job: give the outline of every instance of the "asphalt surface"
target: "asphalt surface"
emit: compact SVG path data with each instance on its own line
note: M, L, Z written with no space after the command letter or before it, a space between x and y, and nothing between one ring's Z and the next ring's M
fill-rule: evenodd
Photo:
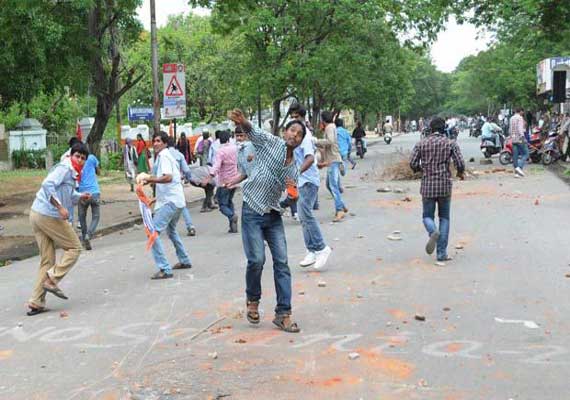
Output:
M0 399L448 399L562 399L567 397L567 376L570 371L570 347L566 342L570 331L568 297L570 269L565 222L570 220L568 187L550 172L531 166L525 179L514 179L510 171L488 168L472 162L469 167L481 170L477 176L454 185L450 253L455 259L442 268L423 249L427 238L422 226L419 181L379 182L377 171L392 161L395 149L409 150L419 136L407 135L396 138L391 145L375 144L344 181L346 202L352 214L339 224L330 223L333 213L331 196L321 187L321 210L317 212L326 241L334 249L326 271L317 272L297 266L305 251L299 224L288 217L285 221L293 286L293 315L303 331L298 334L284 334L271 324L275 302L270 255L263 275L262 324L251 327L243 317L245 260L239 235L228 234L225 219L217 212L202 215L192 209L199 236L183 238L195 266L166 281L149 281L154 271L151 254L144 252L145 238L143 230L124 231L92 241L94 251L83 253L77 266L60 285L70 298L67 302L51 296L47 299L51 312L26 318L24 306L33 285L38 261L35 257L0 269ZM477 140L459 138L465 158L480 157ZM387 186L404 192L378 193L376 189ZM169 258L174 261L173 248L166 244ZM397 230L402 240L387 239Z

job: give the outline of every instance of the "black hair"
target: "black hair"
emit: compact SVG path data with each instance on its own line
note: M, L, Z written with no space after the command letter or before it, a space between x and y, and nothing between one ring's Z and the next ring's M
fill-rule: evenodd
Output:
M86 159L88 157L89 153L88 149L86 145L79 141L78 142L72 145L71 148L70 155L72 155L75 153L79 153L85 155Z
M159 137L163 143L168 145L168 143L169 137L167 133L163 131L161 131L158 133L153 134L153 142L155 138Z
M337 127L344 127L344 120L341 118L337 118L335 121L336 128Z
M235 134L244 134L244 132L240 125L237 125L235 128Z
M432 133L438 132L443 134L445 131L446 124L444 120L440 117L436 117L431 120L430 124L430 128Z
M203 132L202 135L203 139L208 139L210 136L209 132L205 131L207 132Z
M321 118L324 122L328 124L333 122L333 114L329 111L323 111L321 114Z
M304 139L306 135L306 128L304 124L300 121L296 120L290 120L285 126L285 131L289 129L292 126L297 124L297 125L301 126L302 130L303 138Z
M174 145L175 147L174 138L169 136L167 142L167 147L174 147Z
M300 117L305 118L306 114L306 109L299 103L293 103L289 108L288 112L290 115L294 113L298 114Z
M223 144L228 142L230 137L230 133L226 130L222 130L224 131L220 131L219 137L220 143L222 143Z
M524 111L525 110L521 107L517 107L515 110L516 113L519 113Z
M137 135L137 141L140 137L140 139L143 139L142 135L143 134L139 133Z
M219 139L220 135L220 133L223 131L219 130L216 130L215 133L215 139Z
M81 142L78 137L74 136L69 139L68 144L70 148L74 146L76 144Z
M186 138L186 136L184 132L183 131L180 135L180 138Z

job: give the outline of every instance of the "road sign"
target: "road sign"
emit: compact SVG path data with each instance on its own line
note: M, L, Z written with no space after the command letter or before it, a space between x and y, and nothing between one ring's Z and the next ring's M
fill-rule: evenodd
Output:
M163 117L167 119L186 117L185 75L185 64L163 64L163 99L164 113Z
M134 107L128 106L128 121L152 121L154 118L154 110L152 106L148 106Z

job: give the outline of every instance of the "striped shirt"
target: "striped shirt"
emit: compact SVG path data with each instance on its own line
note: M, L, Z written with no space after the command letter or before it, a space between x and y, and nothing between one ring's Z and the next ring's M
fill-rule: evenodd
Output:
M293 159L289 165L285 165L287 150L286 142L281 138L265 132L256 127L252 127L251 131L246 132L255 150L255 162L251 170L251 174L243 186L243 200L250 208L259 214L262 215L272 210L282 211L279 202L282 192L286 189L285 179L289 178L296 181L298 176L298 169Z

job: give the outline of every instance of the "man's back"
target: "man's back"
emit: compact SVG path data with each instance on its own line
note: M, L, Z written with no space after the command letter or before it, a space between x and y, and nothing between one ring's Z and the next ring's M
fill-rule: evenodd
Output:
M97 169L99 166L99 162L95 155L90 154L87 159L84 165L82 172L81 180L78 188L79 192L87 192L93 194L100 193L100 191L96 174Z
M450 162L452 158L459 173L464 171L465 167L461 152L456 142L448 140L442 133L434 133L417 143L413 150L410 166L415 171L422 170L422 181L420 193L427 198L445 197L451 195L452 184L452 180L450 168Z

